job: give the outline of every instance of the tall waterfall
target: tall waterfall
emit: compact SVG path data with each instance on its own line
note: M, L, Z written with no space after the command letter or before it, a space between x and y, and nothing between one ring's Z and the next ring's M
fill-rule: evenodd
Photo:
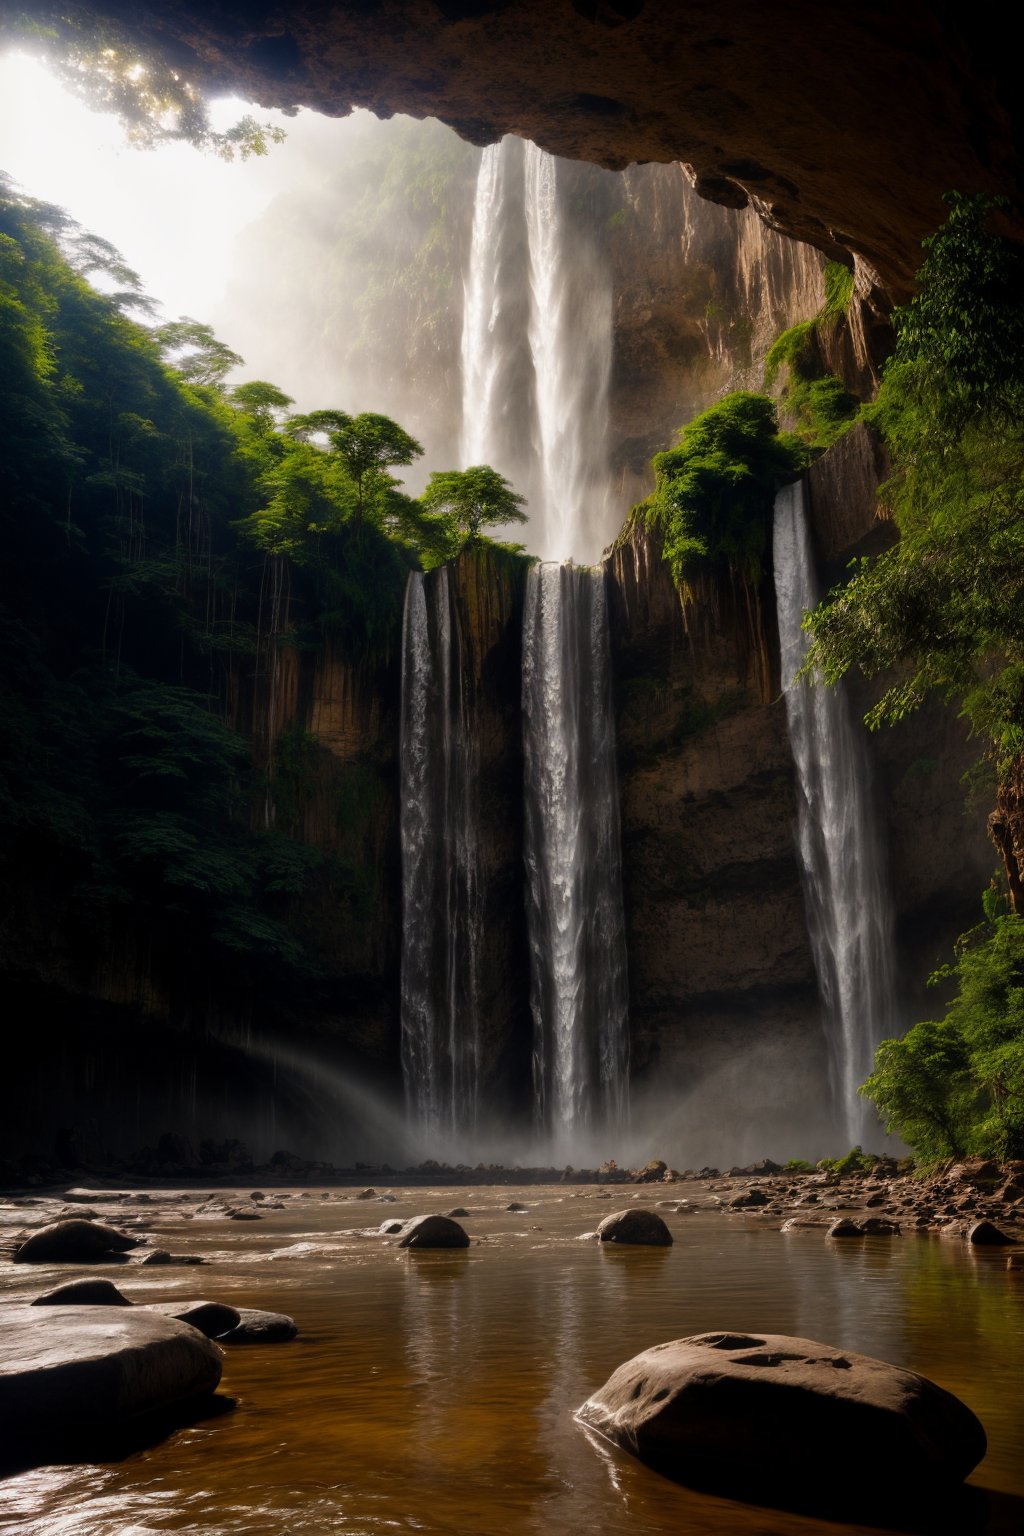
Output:
M482 903L479 869L477 795L478 740L472 700L468 696L448 569L443 567L427 576L412 572L406 588L402 648L401 781L400 831L402 854L401 1052L408 1110L417 1130L436 1141L450 1133L472 1131L477 1121L479 1078L479 967Z
M534 1021L534 1080L538 1128L568 1151L583 1131L613 1132L624 1127L628 1106L627 975L621 881L619 813L604 571L541 563L528 575L523 638L523 694L526 816L525 851L531 966L531 1005Z
M609 486L607 446L612 345L613 298L603 221L581 194L581 176L599 174L552 158L536 146L509 136L484 151L478 175L463 322L463 462L492 464L528 497L528 548L543 559L595 560L616 530Z
M781 489L775 502L774 565L782 670L789 734L798 780L797 838L811 942L828 1033L833 1093L848 1144L861 1143L875 1125L874 1116L856 1089L872 1069L875 1046L895 1031L891 902L868 793L869 769L862 736L854 726L844 689L793 681L806 656L810 639L801 626L803 613L820 599L808 524L804 482Z

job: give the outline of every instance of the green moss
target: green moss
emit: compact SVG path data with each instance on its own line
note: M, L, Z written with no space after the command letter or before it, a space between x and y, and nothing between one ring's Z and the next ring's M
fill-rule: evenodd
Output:
M824 269L825 303L821 312L823 317L833 317L845 312L848 308L854 292L854 273L852 268L836 261L828 261Z

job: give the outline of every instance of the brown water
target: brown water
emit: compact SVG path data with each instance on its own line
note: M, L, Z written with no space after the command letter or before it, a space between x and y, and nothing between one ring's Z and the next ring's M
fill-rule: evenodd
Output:
M232 1349L226 1356L222 1390L238 1398L237 1409L116 1464L37 1469L0 1484L0 1529L24 1536L148 1536L165 1531L230 1536L388 1536L405 1532L500 1536L553 1532L574 1536L709 1536L727 1532L766 1536L864 1529L762 1509L681 1489L578 1427L572 1413L618 1364L652 1343L710 1330L787 1332L878 1356L921 1372L963 1398L987 1426L991 1450L970 1481L1012 1499L993 1497L979 1529L1009 1533L1024 1530L1024 1272L1007 1270L1004 1256L925 1237L826 1243L820 1230L783 1233L760 1221L720 1215L667 1216L677 1241L672 1249L612 1249L577 1240L611 1209L630 1203L631 1193L605 1199L563 1189L417 1191L393 1205L304 1197L257 1224L155 1217L151 1228L159 1244L209 1257L206 1269L104 1269L135 1301L203 1296L290 1312L303 1330L295 1344ZM404 1253L389 1240L342 1230L457 1203L473 1212L463 1223L476 1241L468 1251ZM1 1264L3 1299L35 1296L69 1272ZM856 1484L859 1469L836 1447L836 1481ZM525 1216L502 1210L513 1197L530 1207Z

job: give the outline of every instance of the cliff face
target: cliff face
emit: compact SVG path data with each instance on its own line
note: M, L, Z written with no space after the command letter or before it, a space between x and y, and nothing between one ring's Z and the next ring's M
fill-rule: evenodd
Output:
M663 1100L674 1099L670 1133L711 1160L794 1143L794 1125L810 1153L825 1144L826 1070L818 997L794 841L794 774L777 674L767 692L761 688L743 617L726 592L705 592L698 612L684 617L655 533L638 530L606 560L612 593L634 1063L638 1099L657 1124ZM966 808L961 776L977 756L961 724L936 708L867 741L898 923L895 940L906 991L900 1002L907 1025L935 1006L923 987L928 971L948 954L954 937L976 920L979 895L994 864L982 810ZM809 473L813 532L824 576L838 575L850 559L881 547L892 538L891 526L876 516L876 491L885 463L876 441L858 425L817 462ZM862 716L876 696L864 684L853 691L852 706ZM773 615L766 604L769 645L779 655Z
M651 490L650 457L670 445L676 430L729 389L761 387L765 354L779 332L818 313L825 299L821 254L768 228L752 210L721 208L696 197L682 165L633 167L622 174L621 205L612 222L611 250L616 298L614 364L611 399L611 435L614 446L613 470L624 509Z

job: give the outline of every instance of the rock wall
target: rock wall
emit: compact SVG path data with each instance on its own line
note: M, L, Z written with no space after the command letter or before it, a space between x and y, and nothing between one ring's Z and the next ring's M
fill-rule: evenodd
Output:
M655 533L637 529L613 550L605 563L611 581L636 1099L650 1124L664 1125L665 1143L712 1161L764 1154L819 1155L828 1143L826 1065L817 989L794 843L794 775L777 672L771 690L762 690L742 616L727 590L705 594L702 613L684 617ZM977 920L979 896L995 862L982 807L970 807L960 779L977 755L960 722L937 707L868 740L895 902L903 1016L908 1025L937 1005L924 986L928 971L948 957L955 936ZM850 559L885 546L892 526L876 515L876 492L886 462L877 442L858 425L809 471L813 528L823 573L839 575ZM878 693L864 684L853 689L853 707L862 715ZM764 612L775 657L778 645L771 605Z

